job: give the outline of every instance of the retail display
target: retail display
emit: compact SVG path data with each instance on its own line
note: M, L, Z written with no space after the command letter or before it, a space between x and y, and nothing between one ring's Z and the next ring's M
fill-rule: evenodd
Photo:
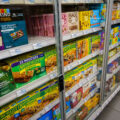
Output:
M108 1L98 0L63 0L60 2L59 0L53 1L55 0L0 0L0 73L0 120L62 120L65 116L67 120L84 120L88 119L92 120L96 118L106 105L116 94L120 90L119 83L120 81L118 72L120 71L120 3L116 1L117 2L112 3L112 7L108 8ZM105 102L100 106L101 100ZM111 99L106 102L106 98ZM108 17L108 9L110 14ZM105 72L105 74L101 73Z

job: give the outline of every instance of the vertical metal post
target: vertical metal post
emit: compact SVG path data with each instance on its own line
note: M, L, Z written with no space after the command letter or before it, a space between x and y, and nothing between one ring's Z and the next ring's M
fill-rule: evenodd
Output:
M105 31L105 36L104 45L103 60L103 68L102 66L103 70L102 68L101 84L101 105L104 101L104 97L105 89L106 76L107 72L108 59L109 47L110 34L111 26L112 16L112 12L113 0L107 0L107 7L106 16Z
M56 41L57 55L58 75L59 92L60 94L60 103L61 115L61 119L64 120L66 119L66 112L65 107L66 109L65 98L65 94L64 79L64 72L63 57L63 43L62 30L61 25L62 27L61 22L61 0L54 0L54 14L55 30L55 37Z

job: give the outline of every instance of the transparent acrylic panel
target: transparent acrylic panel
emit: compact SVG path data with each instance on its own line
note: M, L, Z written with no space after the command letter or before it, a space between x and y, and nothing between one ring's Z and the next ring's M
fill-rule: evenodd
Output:
M73 120L80 119L86 119L90 115L91 111L96 109L99 105L100 99L100 90L101 78L102 62L101 58L103 53L104 45L104 29L105 23L106 5L103 1L91 0L62 0L62 19L61 21L62 25L63 47L64 69L65 94L66 98L66 118L69 119ZM82 110L83 111L82 114L80 114Z
M111 27L110 34L109 45L108 60L107 75L105 85L105 98L106 98L110 97L119 86L119 76L120 66L119 68L120 64L119 62L120 52L120 48L119 50L120 46L119 47L120 43L119 40L120 42L120 2L118 1L114 1L113 5L112 8L113 6L112 13L112 18Z
M55 31L54 10L54 5L52 0L10 0L2 0L0 3L0 111L2 111L0 114L0 119L2 120L15 119L19 119L42 120L47 118L52 119L61 119L60 106L59 92L58 81L58 73L57 69L58 67L57 63L59 63L57 60L57 54L56 41L55 37L56 35ZM10 115L6 116L6 112L10 112ZM5 108L9 108L6 111Z

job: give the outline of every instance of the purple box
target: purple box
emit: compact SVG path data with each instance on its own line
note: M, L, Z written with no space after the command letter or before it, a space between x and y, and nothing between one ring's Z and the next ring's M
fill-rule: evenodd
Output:
M4 46L1 34L1 31L0 34L0 51L3 50L4 50Z

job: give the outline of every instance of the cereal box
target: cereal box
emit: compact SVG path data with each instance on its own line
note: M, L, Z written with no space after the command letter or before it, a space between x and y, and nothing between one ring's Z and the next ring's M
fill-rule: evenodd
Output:
M70 101L70 97L69 96L65 98L66 102L66 113L68 113L71 109Z
M49 73L54 71L55 69L56 71L57 61L56 50L54 46L51 46L49 50L49 47L46 51L46 48L44 54L45 52L45 60L46 72Z
M104 43L105 35L104 31L103 31L99 33L101 37L100 42L100 48L102 51L104 47Z
M73 43L69 43L64 45L63 50L64 66L65 66L71 63L75 60L76 60L76 44L74 41Z
M116 44L118 41L119 31L119 27L114 27L113 30L113 35L112 44Z
M91 10L90 13L90 22L91 28L97 27L100 26L100 18L99 13L100 15L99 10Z
M6 63L4 62L6 61L1 61L0 64L0 97L10 92L16 88L15 83L13 79L12 74L10 68L10 66Z
M93 78L90 82L90 92L93 91L96 87L97 77Z
M60 105L59 103L57 106L56 104L56 106L52 108L53 116L53 120L61 120Z
M71 33L75 32L79 30L79 24L78 17L79 19L78 14L78 12L74 11L76 12L69 12L67 13L68 17L68 29L70 33Z
M94 74L98 71L97 66L97 58L93 58L92 60L93 66L93 74Z
M116 20L117 18L117 10L113 10L112 13L112 20Z
M80 28L78 29L83 30L90 29L90 11L80 11L79 14L79 22Z
M0 33L0 50L4 50L4 46L1 34L1 31Z
M117 19L120 19L120 10L117 10Z
M46 74L45 65L45 58L43 53L41 52L36 53L32 52L27 54L26 54L22 56L23 55L19 56L19 59L15 58L17 57L10 59L6 60L6 61L11 67L12 74L15 81L16 87L17 88L21 87L21 86L25 85L30 82L32 82L32 81L37 79Z

